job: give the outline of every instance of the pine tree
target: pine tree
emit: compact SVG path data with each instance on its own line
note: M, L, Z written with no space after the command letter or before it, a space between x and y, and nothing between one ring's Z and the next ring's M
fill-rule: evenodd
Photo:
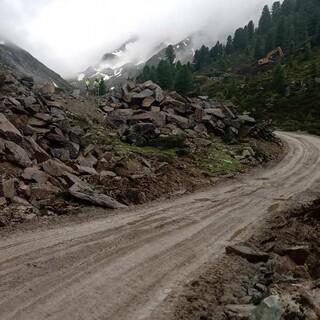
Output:
M233 46L236 51L243 50L247 47L248 41L248 39L247 30L243 28L240 28L235 31L233 42Z
M168 89L169 90L173 89L174 82L174 78L172 66L167 60L162 60L159 64L157 68L157 77L158 83L162 88L166 90Z
M286 25L284 17L283 19L282 17L279 21L276 32L275 46L285 47L286 40L288 35L286 31Z
M273 75L273 87L277 93L281 94L285 94L286 89L287 85L286 75L285 72L284 67L279 64L274 68Z
M275 32L271 31L267 34L265 45L264 52L265 56L267 54L274 49L276 45L275 46L275 41L274 37L275 39L274 33Z
M265 53L265 49L264 44L261 38L262 37L257 37L256 43L255 46L255 50L254 54L255 58L259 59L263 57Z
M227 55L231 54L233 51L233 40L231 35L229 35L227 41L225 50Z
M310 41L307 41L304 46L304 58L305 60L309 60L311 57L311 53L312 53Z
M197 50L194 57L194 62L195 68L196 70L200 70L204 68L209 65L211 61L210 57L210 53L209 48L203 45L200 49L201 50Z
M107 92L106 84L104 80L102 78L99 83L99 94L100 96L104 96Z
M270 11L268 5L266 5L263 9L263 11L261 17L259 21L259 26L258 31L263 34L265 34L269 32L272 27L272 19Z
M319 76L319 68L318 64L314 61L313 61L310 67L310 74L312 77L316 77Z
M193 78L192 73L190 69L187 65L183 65L177 73L175 84L175 89L178 93L182 94L186 94L190 93L193 89Z
M148 80L150 80L151 73L150 71L150 67L147 65L145 65L143 69L142 73L139 77L139 81L144 82Z
M272 10L272 18L275 22L276 21L280 14L281 9L281 5L280 1L277 1L273 3Z
M172 45L169 45L166 49L166 54L165 52L166 58L169 62L171 64L173 64L176 58L175 51Z
M158 82L157 75L157 70L155 66L152 66L150 70L150 80L156 83Z
M255 31L255 26L253 21L251 20L248 24L247 28L248 32L248 39L250 42L254 39Z
M284 0L281 7L281 14L287 16L291 14L295 11L296 5L296 0Z

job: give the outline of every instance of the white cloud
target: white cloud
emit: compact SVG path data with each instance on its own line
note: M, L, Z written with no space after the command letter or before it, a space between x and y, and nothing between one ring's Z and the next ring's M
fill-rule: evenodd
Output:
M139 56L148 55L157 44L161 41L177 42L192 33L204 28L212 39L224 37L229 32L242 25L252 18L256 19L265 3L270 4L274 1L265 0L125 0L0 0L0 32L29 51L42 61L64 75L80 71L99 59L103 53L114 49L133 35L139 35L140 43L134 49Z

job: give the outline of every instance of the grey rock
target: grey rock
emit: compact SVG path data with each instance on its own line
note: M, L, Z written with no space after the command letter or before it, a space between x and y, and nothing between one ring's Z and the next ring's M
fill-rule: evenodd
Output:
M281 298L277 295L271 295L262 301L262 303L254 309L250 318L250 320L280 320L283 312L282 307Z
M5 141L5 148L7 152L6 155L7 159L12 162L24 168L32 166L32 162L27 152L21 147L13 142L9 141Z
M2 188L2 195L7 199L13 199L16 194L16 191L15 184L17 180L13 178L13 179L6 180L2 180L2 184L1 182Z
M28 167L30 168L26 168L22 174L21 177L26 180L32 180L38 183L44 183L48 181L49 180L49 176L45 172L41 171L39 167Z
M158 103L161 103L164 99L164 95L163 90L159 87L158 86L155 90L155 98Z
M48 160L41 165L44 171L50 175L54 177L61 177L65 175L67 173L76 174L76 172L74 170L63 163L57 160L49 159L51 160Z
M254 125L256 124L256 120L248 115L244 115L246 114L242 115L241 115L238 117L241 122L245 124Z
M269 254L255 250L245 245L237 244L239 245L233 245L226 247L226 253L229 254L234 254L242 257L246 259L250 262L252 263L267 262L270 258Z
M153 96L154 92L153 91L149 89L146 89L140 92L141 93L136 93L132 95L132 99L141 99L141 100L146 98L149 97Z
M50 159L50 158L49 154L36 143L32 137L26 137L25 140L29 143L31 147L30 152L31 153L33 158L36 159L37 163L39 164Z
M14 142L19 143L21 142L23 138L20 132L6 117L3 113L0 113L0 137L5 138L3 139L9 140Z
M167 121L170 122L176 123L180 128L184 129L188 129L190 126L189 119L181 116L169 114L167 116Z
M77 167L78 171L80 174L91 175L98 175L97 171L94 168L90 167L86 167L80 166L78 165Z
M57 194L62 191L60 189L49 182L45 182L47 183L37 183L30 186L30 191L31 195L30 197L30 201L39 200L45 200L50 199L57 195Z
M125 208L126 206L122 204L110 197L106 195L95 192L94 190L88 187L84 187L83 185L75 184L70 188L69 189L69 193L74 197L78 199L92 204L95 205L107 208L114 209Z
M296 264L300 265L304 265L310 254L310 247L307 245L300 245L302 246L283 247L279 250L277 252L281 255L286 255L290 257Z
M204 110L206 114L213 115L218 118L223 119L226 117L222 110L218 108L209 108Z
M109 177L113 178L117 176L117 174L111 171L106 171L104 170L100 172L100 176L104 178L105 177Z
M250 316L255 308L255 306L250 304L238 305L232 305L228 304L230 305L226 305L224 309L224 312L228 318L226 319L239 320L249 320L250 318Z
M144 99L142 103L142 106L145 108L150 108L153 104L155 102L155 98L151 97L148 97Z

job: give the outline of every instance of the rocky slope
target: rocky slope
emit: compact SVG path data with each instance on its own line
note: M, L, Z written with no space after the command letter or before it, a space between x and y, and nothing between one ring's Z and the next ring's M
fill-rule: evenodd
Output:
M0 41L0 63L9 66L18 72L32 77L36 83L50 83L56 86L64 89L71 90L72 88L70 84L66 81L59 75L47 67L42 63L32 56L31 54L14 44L6 41Z
M260 152L258 140L248 140L248 137L272 138L270 132L263 126L257 125L254 119L246 115L238 115L236 107L231 104L219 104L204 97L191 99L185 98L174 93L167 93L151 82L139 85L129 82L100 101L101 117L93 121L82 115L70 112L72 105L81 104L80 98L66 95L56 95L44 87L35 90L32 78L18 75L7 68L2 67L0 75L0 154L1 170L0 203L1 209L0 220L2 225L32 219L38 216L69 213L83 203L110 208L119 208L156 199L163 194L170 194L183 189L191 190L196 186L211 183L209 178L242 170L247 166L259 163L266 159L266 155ZM213 138L214 134L234 142L246 138L241 144L227 145Z

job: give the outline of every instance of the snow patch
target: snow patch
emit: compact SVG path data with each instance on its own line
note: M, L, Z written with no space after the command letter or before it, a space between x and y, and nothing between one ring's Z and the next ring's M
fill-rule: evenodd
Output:
M5 41L1 40L0 41L0 45L5 45L6 44Z
M82 81L85 77L85 74L83 73L81 74L79 74L78 77L78 81Z
M52 80L53 85L57 88L58 88L58 85L53 81Z
M121 75L123 69L121 67L119 70L115 70L114 73L115 76L118 77Z
M180 47L180 45L177 45L176 48L179 49Z

